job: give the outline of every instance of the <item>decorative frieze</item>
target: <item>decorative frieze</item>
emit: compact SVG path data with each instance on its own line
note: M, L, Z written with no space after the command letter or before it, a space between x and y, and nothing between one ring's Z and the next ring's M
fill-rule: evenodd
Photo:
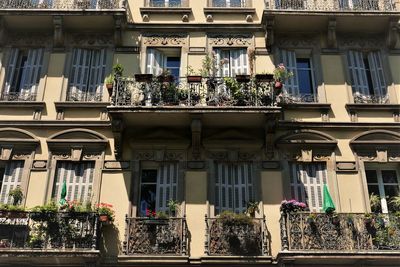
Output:
M279 46L277 47L294 48L313 48L319 46L319 41L317 37L314 35L304 34L302 35L282 35L276 36L276 38L275 43Z
M364 36L351 35L349 36L341 36L338 38L338 42L340 47L345 49L350 48L357 49L361 49L365 48L372 49L377 48L375 49L380 49L385 46L385 41L384 43L385 38L383 36L379 35L374 36L368 35L368 37Z
M106 33L100 34L76 33L78 34L68 34L67 38L68 42L68 44L75 46L82 46L80 47L87 46L110 46L114 45L114 36L111 34L104 34Z
M208 41L209 45L214 46L253 46L253 35L249 34L224 34L221 33L217 34L209 34L208 37Z
M162 149L158 150L144 150L136 151L134 154L134 158L135 160L148 161L185 161L186 159L185 152L182 150L167 150Z
M15 47L29 47L33 46L38 47L47 47L51 46L53 42L52 41L53 39L51 34L45 33L37 33L18 32L14 33L9 33L7 37L7 43Z
M148 35L144 34L142 38L143 42L144 45L149 46L179 46L186 45L187 43L187 34L154 34Z
M47 161L45 160L36 160L33 162L32 169L35 170L42 170L47 168Z

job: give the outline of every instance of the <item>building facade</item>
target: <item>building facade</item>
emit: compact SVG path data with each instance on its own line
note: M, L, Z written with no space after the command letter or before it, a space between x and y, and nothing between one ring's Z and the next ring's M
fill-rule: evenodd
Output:
M400 266L400 258L400 204L394 203L400 192L400 2L395 0L146 0L3 0L0 4L0 147L0 204L10 204L14 199L8 194L18 186L24 194L20 205L28 210L55 200L58 204L65 186L67 200L93 204L110 203L115 211L115 221L111 224L99 223L96 214L75 215L58 212L58 224L31 211L20 217L12 216L13 211L2 210L0 214L0 266L251 266ZM285 198L305 202L310 212L286 212L280 208ZM270 76L281 62L293 75L283 80L282 90ZM324 184L329 189L338 214L320 213L324 199ZM104 80L112 72L113 88L107 90ZM237 218L233 215L248 211L251 206L255 213ZM370 205L373 197L377 198L377 207ZM123 66L122 72L112 66Z

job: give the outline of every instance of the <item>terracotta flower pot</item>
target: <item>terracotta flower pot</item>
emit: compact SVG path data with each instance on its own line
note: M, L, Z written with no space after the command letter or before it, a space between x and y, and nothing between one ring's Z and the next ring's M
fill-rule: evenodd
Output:
M100 215L99 217L99 221L102 222L106 223L109 222L109 219L107 215Z
M196 75L190 75L192 76L187 76L187 81L190 83L200 83L202 80L202 76Z
M278 90L282 89L283 85L284 84L280 81L275 81L275 82L274 86L276 90L280 89Z

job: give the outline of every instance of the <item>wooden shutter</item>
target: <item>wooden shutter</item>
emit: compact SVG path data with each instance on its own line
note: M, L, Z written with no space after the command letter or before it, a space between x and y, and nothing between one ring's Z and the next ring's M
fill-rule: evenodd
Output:
M232 177L234 177L234 211L238 213L242 213L246 211L247 207L247 203L251 200L253 200L253 190L251 170L251 164L247 163L240 163L234 165L232 169L233 170Z
M90 69L89 92L92 93L100 94L102 92L103 84L105 77L106 65L106 61L107 57L105 48L100 50L95 50L91 51L91 62Z
M62 162L58 162L56 172L53 190L52 198L59 200L61 196L62 186L64 181L66 181L67 189L67 195L66 199L69 201L73 201L73 200L81 202L90 201L93 191L94 167L94 162L90 161L76 163L64 161Z
M367 79L365 67L363 60L363 56L362 52L358 51L354 51L350 50L347 54L348 64L349 71L352 85L353 93L359 93L363 95L369 95L368 81Z
M248 63L247 50L245 49L235 49L230 51L230 57L231 73L232 77L235 77L236 75L247 74L248 68Z
M225 210L233 210L233 190L232 185L231 166L226 163L216 163L216 196L215 211L217 214Z
M42 70L43 63L44 49L30 49L28 52L27 60L22 73L21 83L21 87L20 92L23 94L36 94L40 79L40 75Z
M168 204L167 206L169 200L177 200L178 180L178 163L165 163L160 166L157 175L158 175L157 180L157 191L156 212L160 211L164 212L168 211Z
M72 66L70 75L69 80L69 89L71 94L79 100L83 100L84 94L88 89L87 85L89 76L91 60L91 51L87 49L81 49L75 48L73 51L72 62Z
M290 180L291 188L291 197L299 201L306 202L311 211L318 212L321 210L323 201L323 185L327 183L327 176L325 163L294 163L291 167L291 176Z
M19 55L20 50L16 48L12 48L14 49L11 49L10 56L8 63L6 75L6 81L5 88L4 92L8 93L13 90L12 89L11 87L13 83L13 81L15 74L16 67Z
M232 62L229 50L220 49L216 49L215 51L216 55L217 75L219 77L230 77L231 75L230 64L231 66ZM221 64L221 60L222 62L225 58L226 60L227 58L228 62L224 64Z
M25 161L11 161L6 164L4 175L3 178L2 186L0 194L0 203L3 204L12 204L12 197L9 197L9 192L15 188L21 185L24 162Z
M147 51L147 60L146 73L156 75L160 75L165 67L166 63L166 59L163 53L159 51L156 49L149 48Z
M296 59L296 55L294 51L285 50L281 49L280 51L282 64L283 63L284 64L288 71L293 73L293 76L284 81L284 88L287 93L291 95L299 95L299 86L297 68Z
M386 86L385 79L380 52L370 52L368 55L368 61L369 63L372 82L373 84L374 94L378 96L382 96L386 95Z

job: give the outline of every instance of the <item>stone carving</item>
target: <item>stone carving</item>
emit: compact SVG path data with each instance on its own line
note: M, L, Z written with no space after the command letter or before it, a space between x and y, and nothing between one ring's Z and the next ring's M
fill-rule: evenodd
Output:
M253 44L253 36L250 34L209 34L208 36L209 44L212 46L252 46Z
M51 34L43 33L37 33L33 34L31 33L27 33L23 32L25 33L9 33L7 39L7 43L12 45L15 47L33 46L44 47L48 47L52 45L53 36Z
M215 160L228 160L228 153L224 151L218 151L214 152L209 152L208 154L208 158Z
M69 43L73 45L80 46L112 46L114 43L114 38L113 34L87 34L84 33L80 34L69 34L67 38L68 42Z
M173 45L175 46L180 45L185 45L187 42L187 35L185 34L171 34L167 35L163 34L154 34L152 35L144 35L143 38L143 44L150 46L160 45L164 46Z
M339 46L342 48L365 48L372 49L374 48L379 49L385 46L385 39L384 37L379 35L366 37L364 36L350 35L352 36L342 36L338 38L339 42Z
M35 169L42 169L47 167L47 161L43 160L36 160L35 162L34 160L33 167Z
M304 35L289 35L291 36L283 35L279 35L275 37L275 42L277 43L278 47L284 47L303 48L307 47L311 48L320 46L317 37L314 35L306 35L302 34Z

